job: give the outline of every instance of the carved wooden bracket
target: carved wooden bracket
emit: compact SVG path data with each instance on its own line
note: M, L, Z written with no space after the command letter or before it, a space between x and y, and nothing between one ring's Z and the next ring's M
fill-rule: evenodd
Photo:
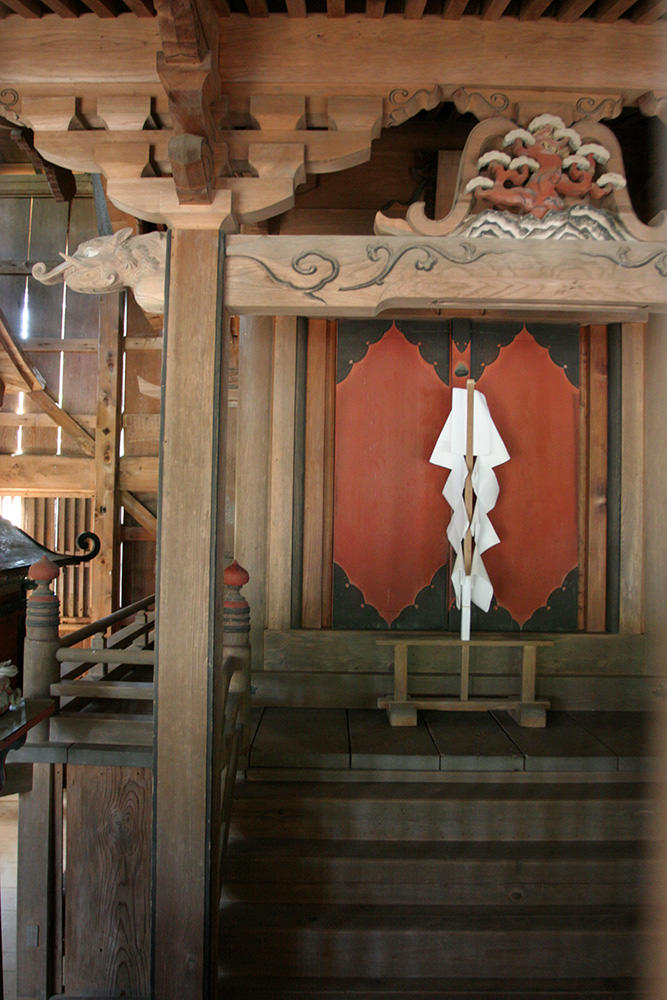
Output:
M30 161L36 170L43 172L45 176L54 199L58 202L70 202L76 193L76 182L71 171L45 160L34 147L34 139L32 130L17 128L11 130L10 137L20 149L28 155Z

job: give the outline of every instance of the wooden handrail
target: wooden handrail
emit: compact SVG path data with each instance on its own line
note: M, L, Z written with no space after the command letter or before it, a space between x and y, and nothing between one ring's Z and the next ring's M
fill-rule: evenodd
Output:
M121 621L142 610L146 610L155 603L155 594L119 609L109 615L82 627L63 638L60 642L60 647L71 647L93 635L103 632L109 627L117 622Z

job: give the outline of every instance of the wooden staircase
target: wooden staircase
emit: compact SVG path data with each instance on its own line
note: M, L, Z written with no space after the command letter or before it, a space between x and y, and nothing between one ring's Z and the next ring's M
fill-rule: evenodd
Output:
M223 892L219 997L231 1000L303 1000L308 997L437 1000L458 997L480 1000L631 998L638 996L640 933L637 905L652 871L641 855L648 801L645 785L631 776L603 781L598 775L552 775L507 782L502 775L479 781L394 781L245 781L238 785Z

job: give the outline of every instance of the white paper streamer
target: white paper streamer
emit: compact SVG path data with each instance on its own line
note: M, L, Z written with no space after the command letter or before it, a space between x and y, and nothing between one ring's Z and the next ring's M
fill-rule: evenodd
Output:
M453 511L447 529L447 536L456 554L452 575L457 607L463 609L461 637L468 640L470 611L466 604L469 590L470 600L484 611L488 611L493 594L493 588L481 558L482 553L500 541L488 515L494 509L499 493L498 483L493 468L509 460L509 454L492 420L485 396L478 391L474 391L473 430L473 453L475 460L472 472L472 485L476 500L471 521L471 532L475 543L470 577L466 579L463 556L463 541L469 525L463 493L467 471L465 459L467 418L467 389L454 388L452 394L452 409L439 436L430 459L431 463L451 470L442 493Z

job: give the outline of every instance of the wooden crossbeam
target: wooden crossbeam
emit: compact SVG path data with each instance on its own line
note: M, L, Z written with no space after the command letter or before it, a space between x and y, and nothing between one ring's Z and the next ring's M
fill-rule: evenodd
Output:
M62 18L77 18L79 15L79 8L75 0L43 0L43 3L52 11Z
M95 451L95 438L65 410L60 406L47 389L39 389L28 393L29 398L34 402L76 443L85 454L92 457Z
M112 0L80 0L92 13L101 18L115 18L119 12L119 5Z
M268 17L269 13L266 0L246 0L246 5L248 13L251 17Z
M557 20L564 23L571 23L579 19L584 12L590 7L595 0L563 0L559 8L557 16Z
M155 16L155 11L152 0L124 0L124 2L129 9L138 17L151 18Z
M11 129L10 135L13 142L27 155L35 170L43 172L46 177L49 187L54 198L58 202L70 202L76 194L76 184L72 171L47 161L34 147L34 139L32 130L25 128Z

